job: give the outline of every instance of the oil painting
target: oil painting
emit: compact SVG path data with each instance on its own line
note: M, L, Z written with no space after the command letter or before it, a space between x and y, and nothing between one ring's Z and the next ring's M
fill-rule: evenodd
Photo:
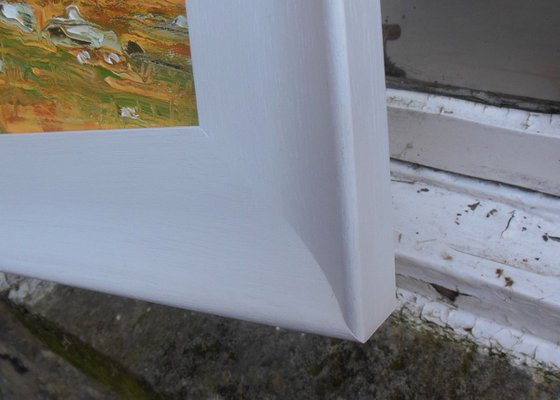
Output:
M185 0L153 0L144 2L139 0L22 0L16 1L0 0L0 133L18 133L182 126L198 124Z

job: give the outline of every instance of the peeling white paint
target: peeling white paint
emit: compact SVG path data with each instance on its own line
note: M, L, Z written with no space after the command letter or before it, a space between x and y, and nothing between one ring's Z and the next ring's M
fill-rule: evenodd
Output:
M410 318L416 319L420 322L427 321L451 330L453 334L461 338L465 338L477 344L483 350L490 352L501 352L509 355L512 362L517 365L524 364L531 367L537 367L550 370L560 368L560 347L554 343L523 332L468 313L468 312L455 310L452 306L443 302L435 302L426 297L399 287L397 294L400 309ZM457 314L461 322L457 324Z
M458 335L467 336L483 346L496 349L512 355L523 362L553 368L560 368L560 352L558 348L560 337L560 242L550 239L550 235L560 236L560 199L497 184L398 163L392 163L397 277L401 302L410 312L423 320L450 328Z
M447 321L447 325L448 325L455 330L461 330L465 331L472 330L476 323L476 318L473 314L466 312L462 310L458 310L454 309L455 310L450 310L448 316Z
M476 102L443 96L404 90L388 89L386 94L388 107L391 157L404 161L411 162L461 174L513 185L560 196L560 115L525 111L517 109L484 105Z
M430 302L425 305L422 309L421 317L425 320L431 322L440 322L446 324L448 319L449 313L449 307L442 303L438 302Z
M426 114L439 115L445 115L451 118L474 122L479 124L514 130L520 132L544 135L556 138L560 138L560 115L530 112L518 109L492 106L456 98L419 92L408 91L396 89L387 89L387 102L389 107L408 110L412 112L419 111Z

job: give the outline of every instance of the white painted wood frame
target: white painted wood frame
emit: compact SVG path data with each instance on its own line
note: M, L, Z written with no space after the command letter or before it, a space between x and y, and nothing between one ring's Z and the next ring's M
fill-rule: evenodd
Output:
M396 159L415 163L474 177L505 183L560 196L560 116L558 112L560 97L560 51L557 44L560 31L558 1L544 0L535 5L519 0L499 0L475 3L452 0L442 4L428 0L382 0L383 23L394 32L387 42L386 55L397 75L405 73L406 77L392 78L388 97L391 156ZM409 90L424 90L439 94L421 93ZM507 9L502 19L495 17Z
M394 263L389 176L389 162L380 10L378 0L188 0L188 9L200 127L0 136L0 270L205 312L360 341L365 341L392 310L395 303Z
M404 308L424 320L450 328L457 334L475 341L487 348L511 354L515 362L559 370L560 366L560 264L557 259L560 252L560 200L556 197L509 186L430 169L413 164L393 161L391 166L393 201L395 220L396 268L399 299Z
M387 95L390 137L390 150L392 158L469 176L508 184L560 197L560 115L541 113L487 105L445 96L389 88Z
M473 9L463 15L449 2L435 13L425 12L429 2L423 5L416 3L422 18L407 15L403 32L408 28L408 40L435 44L424 54L421 47L387 53L392 61L413 73L408 78L425 80L424 84L403 80L387 91L393 182L393 204L395 215L396 269L399 301L406 313L443 326L489 349L512 355L515 362L557 370L560 366L560 263L560 114L534 112L548 104L553 111L558 106L541 99L555 100L558 96L558 85L554 86L554 74L545 66L559 55L552 52L554 34L540 25L533 37L521 34L514 20L527 14L517 8L502 27L491 13L479 14ZM441 93L441 89L430 89L427 76L414 76L429 70L447 75L451 80L437 79L441 82L475 89L446 87L445 92L456 97L413 91L406 88L423 88ZM462 20L467 25L454 27L444 39L424 23L444 13L454 17L438 26L450 26L449 21ZM407 2L387 1L385 5L392 15L386 22L392 23L405 17L398 9ZM469 64L462 61L474 54L472 48L485 49L474 63L481 65L465 74L456 73ZM529 96L542 99L509 98L479 90ZM481 44L480 35L499 31L499 35ZM419 55L415 69L400 62ZM538 5L541 9L558 7L552 1ZM499 2L478 4L483 8L499 7ZM513 46L497 46L496 42L508 40ZM529 111L503 106L505 103L534 111ZM512 68L505 72L503 65L510 63ZM467 23L483 21L482 27ZM457 57L450 57L453 51L462 53ZM535 41L540 41L539 46L527 46ZM521 63L510 61L521 56ZM520 78L513 83L513 74Z

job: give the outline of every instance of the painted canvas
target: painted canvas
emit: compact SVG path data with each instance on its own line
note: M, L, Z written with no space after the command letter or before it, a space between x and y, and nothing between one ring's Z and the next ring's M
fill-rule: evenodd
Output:
M198 125L185 0L30 0L20 1L0 0L0 133L52 132L57 131Z

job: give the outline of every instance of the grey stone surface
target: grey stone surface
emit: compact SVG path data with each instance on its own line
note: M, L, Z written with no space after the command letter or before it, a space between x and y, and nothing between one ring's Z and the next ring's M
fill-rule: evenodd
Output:
M72 399L96 400L101 399L117 399L104 386L83 374L63 359L52 352L25 328L19 322L9 311L5 305L0 302L0 399L7 400Z
M152 393L144 392L146 398L161 396L174 399L480 399L560 399L560 381L557 374L539 374L536 380L524 370L511 366L505 358L478 353L474 344L448 339L439 328L419 329L396 313L382 327L368 343L363 345L266 327L57 285L38 301L23 304L26 311L43 318L32 320L31 324L47 323L50 330L60 330L82 342L101 355L99 366L89 366L93 371L107 367L108 362L118 366L143 387L149 387ZM122 398L136 398L126 393Z

